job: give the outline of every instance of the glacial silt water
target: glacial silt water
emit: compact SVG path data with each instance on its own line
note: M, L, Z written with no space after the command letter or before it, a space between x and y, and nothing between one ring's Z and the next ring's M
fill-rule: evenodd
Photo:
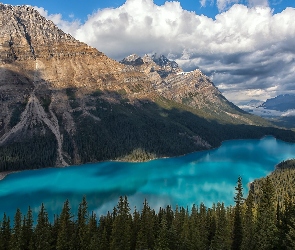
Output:
M154 160L142 163L110 162L103 162L63 168L53 168L21 172L9 175L4 180L0 181L0 219L5 211L8 215L13 216L18 207L25 214L29 205L37 213L42 202L45 206L52 220L53 214L60 213L64 200L69 199L74 214L84 195L88 202L89 210L97 211L98 215L103 214L112 209L117 203L119 196L127 195L130 203L130 207L140 209L145 198L151 207L156 209L169 205L189 206L203 202L209 207L214 202L222 201L227 205L233 204L234 189L239 174L243 180L245 195L247 191L247 184L257 178L263 177L273 171L276 164L286 159L295 158L295 144L283 142L272 137L265 137L260 140L233 140L222 143L221 147L211 150L193 153L185 156Z

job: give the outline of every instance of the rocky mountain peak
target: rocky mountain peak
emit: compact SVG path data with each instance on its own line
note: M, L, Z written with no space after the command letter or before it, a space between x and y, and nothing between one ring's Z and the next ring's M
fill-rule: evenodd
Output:
M131 66L135 66L136 67L131 69L134 70L138 70L143 72L150 73L157 72L160 77L161 78L165 78L170 74L172 74L182 72L182 70L175 61L170 61L167 57L163 55L159 55L159 57L156 53L151 55L145 54L143 58L135 54L128 56L119 62L125 65Z
M63 45L69 46L80 47L80 51L89 52L94 53L93 49L85 44L78 41L69 34L67 34L58 28L52 21L48 20L39 14L39 12L32 7L24 5L15 6L4 4L0 4L0 45L1 43L0 54L7 56L1 62L11 62L15 60L25 60L43 57L48 58L53 57L57 55L62 56L66 56L65 54L66 49Z
M172 69L177 69L179 67L177 63L175 61L169 60L166 56L162 55L159 55L159 57L156 53L151 56L151 57L154 62L158 65L165 68L168 67Z
M139 56L135 54L131 54L133 55L130 55L126 57L122 60L119 62L126 65L139 66L143 64L144 64L144 63L143 59Z

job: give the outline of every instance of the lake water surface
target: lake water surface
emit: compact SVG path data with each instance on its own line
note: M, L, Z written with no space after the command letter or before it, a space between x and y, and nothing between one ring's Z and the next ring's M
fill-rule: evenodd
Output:
M25 171L10 175L0 182L0 220L4 212L12 217L18 207L25 214L29 205L37 213L42 202L43 202L52 220L54 213L60 213L64 200L69 199L73 213L76 213L77 207L85 194L90 210L96 211L98 215L103 214L112 209L117 203L119 196L127 194L132 211L135 205L139 210L146 197L151 207L156 209L169 205L189 206L203 202L209 207L214 202L221 201L228 205L233 204L234 190L238 176L242 176L244 187L244 193L247 194L247 184L257 178L265 176L273 170L275 165L283 160L295 157L295 144L286 143L271 137L265 137L260 140L234 140L224 142L220 148L194 153L179 157L154 160L142 163L106 162L61 168L53 168L34 171Z

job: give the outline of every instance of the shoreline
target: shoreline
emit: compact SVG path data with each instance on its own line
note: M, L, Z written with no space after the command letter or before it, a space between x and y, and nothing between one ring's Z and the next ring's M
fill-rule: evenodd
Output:
M219 146L201 150L197 151L189 152L185 154L173 156L167 156L151 158L146 160L140 161L141 160L128 161L124 161L124 159L113 159L95 162L88 162L79 164L62 166L47 167L50 168L62 168L69 167L78 166L86 164L92 164L106 162L119 162L136 163L147 162L159 159L174 158L183 157L187 155L195 153L200 152L208 151L217 149L222 146L222 144L228 141L237 140L261 140L267 137L272 137L276 139L276 140L280 140L281 139L277 139L275 136L271 135L265 135L259 138L245 139L237 139L225 140L221 142ZM39 169L26 169L19 171L8 171L0 172L0 181L1 181L7 176L10 174L28 170L33 170L47 169L45 168L41 168ZM284 141L284 142L288 143L292 143L290 142L288 142ZM274 169L275 171L275 167L274 165Z
M4 179L6 176L10 174L20 172L18 171L7 171L3 172L0 172L0 181Z

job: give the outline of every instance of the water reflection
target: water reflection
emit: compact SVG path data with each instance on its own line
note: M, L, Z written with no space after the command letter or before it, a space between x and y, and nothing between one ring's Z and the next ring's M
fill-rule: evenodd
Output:
M120 195L127 195L131 206L140 209L145 198L147 199L151 207L157 209L161 206L172 205L187 206L204 202L206 206L211 206L212 202L223 201L226 205L233 204L234 188L238 175L242 176L245 189L248 183L257 178L267 175L279 161L295 157L295 145L277 140L272 137L266 137L260 140L237 140L224 142L220 148L208 151L199 152L180 157L155 160L143 163L128 163L108 162L63 168L56 168L33 171L26 171L9 176L0 182L0 213L6 212L12 217L18 207L25 214L29 205L37 212L42 201L52 217L54 213L59 213L65 200L69 198L74 214L84 194L87 198L89 209L93 210L100 214L104 214L115 206Z

